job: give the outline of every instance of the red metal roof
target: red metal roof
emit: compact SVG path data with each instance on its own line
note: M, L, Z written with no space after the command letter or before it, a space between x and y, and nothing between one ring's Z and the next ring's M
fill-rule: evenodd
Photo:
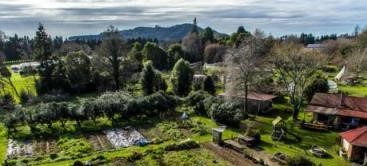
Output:
M344 139L346 140L351 144L356 146L367 147L367 126L363 126L365 127L362 127L354 129L344 132L340 133L340 136Z
M247 96L248 99L250 100L267 101L271 100L277 97L277 96L269 94L267 94L256 92L249 92ZM236 97L245 98L244 94L233 94L221 93L223 94L219 94L219 96L223 96Z
M316 112L326 114L331 114L343 116L354 117L360 118L367 119L367 98L365 97L357 97L347 96L339 94L317 93L313 96L313 97L309 105L306 110L307 111L312 112ZM334 109L334 112L329 110Z

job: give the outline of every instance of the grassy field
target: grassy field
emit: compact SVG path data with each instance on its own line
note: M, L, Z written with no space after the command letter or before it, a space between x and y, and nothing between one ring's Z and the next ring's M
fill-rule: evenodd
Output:
M13 73L15 72L11 71L12 73L11 81L12 81L15 87L18 94L23 90L31 93L36 94L35 83L35 79L39 78L37 77L39 76L22 76L18 73ZM9 85L8 84L5 88L6 92L10 93L14 98L17 101L15 102L19 102L19 97L17 96L15 91L14 88Z
M339 88L341 91L346 93L352 96L363 97L367 97L367 86L339 86Z
M7 145L7 141L6 130L2 124L0 122L0 162L1 164L4 160L6 155Z
M313 131L302 129L297 126L293 126L293 122L290 120L286 121L288 131L286 139L281 141L273 141L271 137L272 129L272 122L279 114L285 120L290 119L291 115L287 113L277 112L272 115L264 117L257 116L255 121L261 130L261 136L262 142L260 146L269 154L273 154L276 152L281 152L286 154L290 156L301 155L305 156L311 159L316 165L333 166L345 166L349 165L347 161L338 156L337 152L338 148L338 133L333 131L326 131L322 132L318 131ZM314 156L307 151L312 145L316 145L325 148L330 155L330 157L326 158L319 158ZM294 135L298 136L302 139L299 142ZM302 112L300 115L300 119L303 118Z

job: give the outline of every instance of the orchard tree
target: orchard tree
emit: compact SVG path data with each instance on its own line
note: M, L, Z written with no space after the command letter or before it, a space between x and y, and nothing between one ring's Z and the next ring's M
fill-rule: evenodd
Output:
M109 66L107 72L109 72L112 77L114 82L113 89L116 90L120 89L121 81L121 72L120 74L121 65L122 61L126 58L127 52L127 46L125 42L123 40L120 31L116 28L112 26L110 26L103 34L103 38L100 49L100 54L102 58L106 59L107 65Z
M173 86L173 89L176 94L180 96L185 96L190 92L193 78L193 72L190 67L188 62L182 59L178 60L180 61L177 61L172 71L171 77L170 79Z

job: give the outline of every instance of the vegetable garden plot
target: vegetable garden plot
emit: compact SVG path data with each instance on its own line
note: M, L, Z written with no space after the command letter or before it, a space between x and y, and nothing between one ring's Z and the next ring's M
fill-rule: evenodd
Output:
M29 141L18 141L10 139L9 139L8 143L7 156L9 158L11 158L19 156L32 156L33 154L32 142L28 140Z
M89 141L93 147L94 150L101 150L112 149L113 147L109 140L107 139L106 135L102 134L97 134L95 135L88 135L86 136Z
M34 154L40 155L56 153L59 151L59 148L58 148L55 140L35 140L33 143L33 148Z
M143 145L148 143L147 139L140 133L136 130L129 127L127 127L123 129L115 129L102 131L106 134L107 139L110 141L113 146L117 148L122 147L126 147L134 145Z

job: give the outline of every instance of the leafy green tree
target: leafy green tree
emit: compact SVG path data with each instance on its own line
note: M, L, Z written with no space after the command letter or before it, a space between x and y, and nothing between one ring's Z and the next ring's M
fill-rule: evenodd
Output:
M242 104L235 102L226 102L222 103L218 103L212 104L212 106L210 108L210 114L213 119L218 122L223 123L227 125L233 126L237 126L241 120L245 117L241 108L242 106Z
M149 42L144 45L143 53L143 57L144 55L145 59L153 61L152 62L154 67L160 70L166 69L167 67L168 57L165 51L156 44L151 42Z
M243 26L239 26L237 30L237 34L244 33L248 33Z
M203 33L202 36L203 43L208 43L206 42L213 43L215 39L214 38L214 34L213 30L209 27L205 28Z
M180 96L184 96L188 94L190 92L193 78L193 72L190 67L188 62L182 59L178 60L180 61L177 61L172 71L171 78L171 82L173 86L173 89L176 94Z
M112 77L114 82L113 89L116 90L120 89L121 79L120 71L121 67L121 63L125 57L127 53L126 48L127 50L127 46L123 40L119 30L116 28L112 26L110 26L103 34L103 38L100 49L100 54L103 58L107 60L107 64L109 69L107 71Z
M181 58L186 59L184 60L188 60L185 58L185 54L180 44L174 44L170 45L170 46L168 50L168 63L169 69L172 69L175 63Z
M139 42L135 42L133 45L133 46L129 52L127 58L123 63L123 75L126 76L130 76L132 73L141 72L141 71L143 67L143 57L144 59L142 52L143 48L142 46Z
M67 78L69 82L72 89L77 91L79 92L87 89L88 86L91 82L91 62L89 58L83 51L81 51L77 52L69 53L65 58L65 66Z
M203 90L204 90L211 94L215 94L215 92L216 90L214 81L211 76L207 76L204 81L203 86Z
M240 26L237 31L237 33L234 33L232 34L230 39L232 44L234 44L236 47L240 45L240 43L246 40L250 37L251 37L251 33L245 30L246 29L242 26Z
M312 98L315 93L327 93L329 90L328 82L326 78L321 76L316 76L316 79L306 88L304 93L306 97L307 101L311 101Z

